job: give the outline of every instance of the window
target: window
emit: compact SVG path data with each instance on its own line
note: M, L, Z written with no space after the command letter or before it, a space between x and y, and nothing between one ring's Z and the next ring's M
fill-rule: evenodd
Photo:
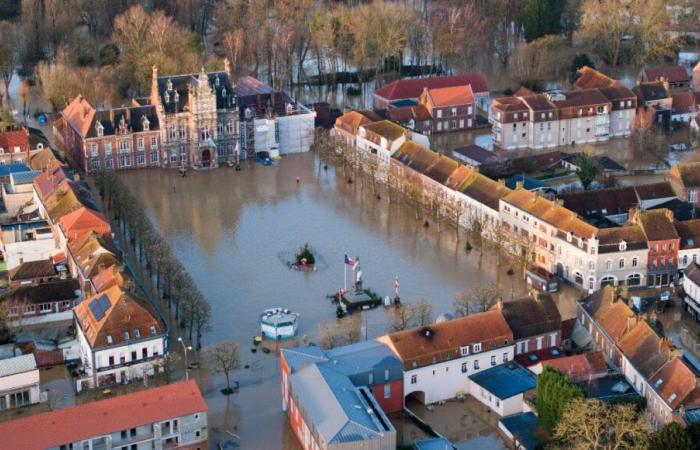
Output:
M156 335L156 327L153 325L151 325L150 328L150 332L152 336Z
M95 157L94 156L91 160L91 167L93 170L97 170L99 167L99 158Z
M140 338L140 331L138 328L134 330L134 334L135 338Z
M229 120L226 125L226 133L230 135L233 134L233 122L230 120Z
M28 313L34 313L35 311L35 306L33 305L29 305L25 307L25 312Z
M113 160L111 157L107 157L106 159L105 157L105 166L107 169L111 169L113 166Z
M632 267L637 267L638 265L638 258L636 257L635 256L632 260Z
M368 376L368 385L372 385L374 380L373 379L373 373L369 373Z
M143 348L142 349L142 358L144 359L148 358L148 352L146 347L145 347Z
M503 353L502 359L503 363L506 363L508 360L508 353L506 352L507 353Z
M125 340L129 340L130 338L129 332L128 331L124 331L123 334Z
M144 152L140 152L136 154L137 165L141 166L145 165L145 154Z
M612 262L611 260L607 260L606 263L606 270L608 270L608 271L612 270Z
M468 369L468 365L465 361L465 363L462 363L461 368L462 373L467 373Z
M186 137L186 131L185 127L181 126L179 129L179 135L180 139L185 139Z
M108 344L112 344L113 342L113 338L111 334L109 334L106 336L107 342Z
M473 363L474 370L479 370L480 366L479 368L479 361L477 360L476 359Z
M473 352L478 353L476 352L480 352L482 348L482 344L480 343L476 343L472 345L473 351Z
M460 349L460 354L461 356L465 356L469 355L469 346L461 346Z
M143 150L144 146L144 139L142 138L138 138L137 141L137 147L139 150Z
M131 428L130 431L130 437L135 437L136 435L136 430L137 432L136 428Z
M104 151L105 155L111 155L112 153L112 143L110 142L105 142L104 145Z
M156 149L158 146L158 144L157 137L153 136L155 137L151 137L150 144L152 149Z
M383 394L385 399L389 399L391 396L391 385L389 384L385 384L383 387Z
M91 145L91 155L94 157L98 156L98 144L94 143L92 144Z
M131 361L136 361L137 359L137 353L136 351L132 351L131 354Z
M497 356L493 355L491 357L491 365L494 366L496 365L496 357Z
M144 131L148 131L150 126L150 124L147 118L144 116L142 124L143 125L143 129Z
M385 369L384 374L385 381L388 381L389 379L389 377L390 373L388 369Z
M151 164L158 164L159 160L159 154L157 148L156 150L152 150L150 154L150 158Z
M625 265L625 261L624 258L621 258L619 261L619 267L620 269L624 269Z
M412 375L411 378L411 384L416 384L417 382L417 375Z
M173 127L168 127L168 140L171 141L175 140L177 138L176 129Z
M115 361L114 356L109 356L108 361L109 366L111 366L115 365Z
M223 123L221 122L217 122L217 135L219 135L219 136L223 134L223 128L224 130Z
M172 163L176 163L178 160L178 156L176 150L172 150L170 154L170 162Z
M204 141L208 140L210 136L210 132L208 128L202 128L200 131L200 140Z
M52 311L52 304L50 303L44 303L39 305L39 310L41 313L50 312Z

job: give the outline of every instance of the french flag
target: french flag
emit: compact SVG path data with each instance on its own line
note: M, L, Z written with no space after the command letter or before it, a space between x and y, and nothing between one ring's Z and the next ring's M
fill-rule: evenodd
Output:
M355 260L351 258L346 254L344 256L344 262L345 264L350 266L353 267L355 266Z

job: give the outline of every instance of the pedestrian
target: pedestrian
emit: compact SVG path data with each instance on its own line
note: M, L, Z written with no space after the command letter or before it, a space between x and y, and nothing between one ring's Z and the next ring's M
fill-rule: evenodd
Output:
M296 183L299 184L300 182L300 178L298 175L296 178Z

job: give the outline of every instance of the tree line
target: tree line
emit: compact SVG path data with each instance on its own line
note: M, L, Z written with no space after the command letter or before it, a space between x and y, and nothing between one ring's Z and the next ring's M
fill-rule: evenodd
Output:
M172 251L170 247L150 221L140 203L113 171L102 171L94 177L107 214L111 214L121 233L130 247L139 266L150 286L154 286L162 311L167 311L176 324L186 333L190 341L200 350L203 332L209 328L212 316L211 306L201 293L193 279Z

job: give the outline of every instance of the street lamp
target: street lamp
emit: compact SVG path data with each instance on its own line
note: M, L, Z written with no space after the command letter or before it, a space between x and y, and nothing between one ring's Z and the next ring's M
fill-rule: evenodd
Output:
M192 346L186 346L182 338L183 337L178 337L178 342L180 342L183 348L184 353L185 369L186 380L190 379L189 378L188 373L188 367L187 352L188 350L192 350Z

